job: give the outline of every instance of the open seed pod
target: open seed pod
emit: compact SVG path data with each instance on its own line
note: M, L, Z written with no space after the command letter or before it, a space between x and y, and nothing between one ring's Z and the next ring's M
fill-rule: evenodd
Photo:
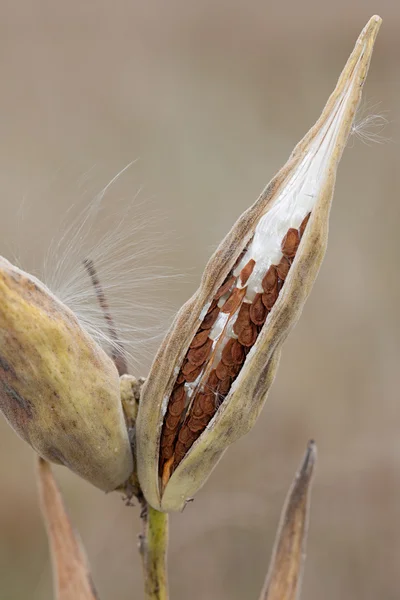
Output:
M133 471L133 459L120 397L120 384L117 370L112 361L79 324L74 314L51 293L41 282L0 257L0 408L15 431L37 451L40 456L50 461L64 465L103 491L112 491L125 482Z
M258 200L240 217L207 264L199 289L178 313L157 354L142 392L136 429L138 475L145 498L155 508L163 511L180 510L203 484L227 447L251 429L263 405L275 375L283 342L299 317L316 277L326 249L329 215L338 164L350 131L368 69L374 43L381 20L373 16L362 32L333 92L317 122L296 147L287 163L265 189Z

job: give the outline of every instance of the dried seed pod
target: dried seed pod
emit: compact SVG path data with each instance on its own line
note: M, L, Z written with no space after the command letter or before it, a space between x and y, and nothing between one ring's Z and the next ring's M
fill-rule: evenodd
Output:
M114 490L128 479L133 470L133 459L121 402L119 377L113 362L82 328L73 313L56 298L41 282L0 257L0 408L15 431L37 451L39 455L50 461L67 466L73 471L99 488L108 491ZM128 393L125 379L122 385L123 394Z
M242 215L209 261L197 292L180 310L159 350L142 391L136 429L136 443L139 480L146 499L155 508L163 511L180 510L203 484L227 447L251 429L263 405L275 375L283 342L299 317L316 277L326 249L329 214L337 168L360 99L380 21L379 17L373 17L362 32L331 96L317 123L297 146L286 164L267 187L256 202ZM213 344L204 363L197 388L191 390L195 395L207 389L210 378L215 381L214 368L219 381L226 383L223 368L230 369L220 358L229 337L238 336L238 341L252 344L243 348L244 360L226 397L218 396L218 405L206 427L193 433L185 423L180 428L173 455L164 470L159 470L160 445L162 441L162 426L176 378L195 335L204 324L203 315L214 299L222 283L233 270L240 273L252 258L256 263L244 289L235 288L213 322L206 324L212 331ZM261 289L264 306L268 309L274 299L268 317L262 326L252 322L250 304ZM276 249L281 247L286 257L294 259L285 280L278 279ZM311 213L300 244L298 225ZM204 423L200 413L195 423ZM267 269L272 263L273 267L267 278ZM188 420L194 416L189 406Z

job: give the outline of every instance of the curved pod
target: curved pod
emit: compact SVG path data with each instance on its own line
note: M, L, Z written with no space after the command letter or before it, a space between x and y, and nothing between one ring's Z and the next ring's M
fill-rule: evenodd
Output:
M267 186L257 201L240 217L207 264L199 289L178 313L157 354L142 392L136 428L136 443L139 480L146 499L154 508L164 511L180 510L203 484L227 447L251 429L263 405L275 375L283 342L300 315L316 277L326 249L329 215L337 168L350 131L368 69L374 43L381 21L379 17L372 17L360 35L335 88L317 122L295 148L289 160ZM232 353L242 357L235 362Z

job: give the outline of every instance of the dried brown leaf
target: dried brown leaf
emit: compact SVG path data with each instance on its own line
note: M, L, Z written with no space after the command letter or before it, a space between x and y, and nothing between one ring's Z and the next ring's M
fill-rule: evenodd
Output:
M52 558L55 595L56 600L98 600L98 596L94 587L89 570L85 553L78 536L71 524L63 502L61 494L56 483L49 463L41 458L38 458L38 475L42 512L46 525Z
M310 440L304 458L290 489L282 512L269 569L260 600L295 600L299 598L305 552L310 502L310 494L312 477L317 454L315 443Z

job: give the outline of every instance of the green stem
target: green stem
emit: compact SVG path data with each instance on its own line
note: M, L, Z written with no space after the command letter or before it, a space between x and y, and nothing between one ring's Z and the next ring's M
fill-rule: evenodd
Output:
M168 600L167 561L168 529L168 515L155 510L148 505L146 505L143 510L142 514L144 530L140 540L139 548L142 559L143 568L145 583L145 600Z

